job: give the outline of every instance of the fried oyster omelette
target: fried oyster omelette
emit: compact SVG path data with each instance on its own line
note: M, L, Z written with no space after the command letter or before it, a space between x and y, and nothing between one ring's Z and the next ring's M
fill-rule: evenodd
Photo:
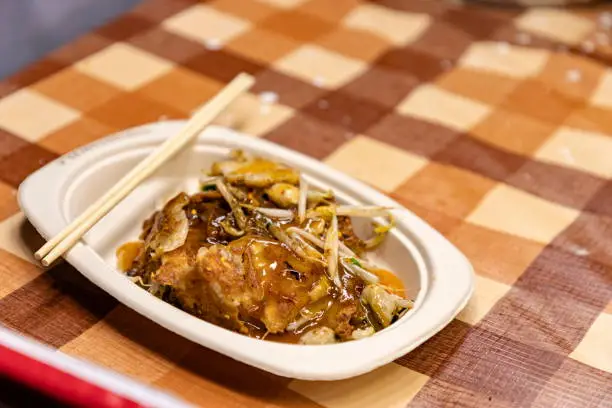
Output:
M227 160L214 163L199 192L190 196L182 192L175 196L143 223L140 241L126 243L117 250L119 267L136 284L163 300L206 321L256 338L303 344L326 344L368 337L390 325L413 306L413 302L405 298L403 285L396 276L367 260L367 253L380 245L393 225L393 217L386 207L339 205L332 191L322 191L311 188L298 171L280 163L234 151ZM358 237L353 230L351 217L373 218L373 233L367 238Z

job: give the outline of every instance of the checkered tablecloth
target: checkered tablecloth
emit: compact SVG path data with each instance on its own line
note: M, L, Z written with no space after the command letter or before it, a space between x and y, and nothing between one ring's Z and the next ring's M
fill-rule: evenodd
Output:
M430 0L254 0L150 0L109 24L86 35L0 83L0 323L71 355L85 358L177 394L194 403L217 407L325 407L329 408L429 406L528 407L611 407L612 395L612 72L609 68L612 16L603 7L586 9L516 9ZM186 341L124 307L65 264L45 272L33 263L32 250L42 243L18 209L15 188L31 172L64 153L120 129L167 118L184 118L242 70L257 76L257 85L220 119L222 123L309 154L384 191L434 226L467 255L477 271L476 292L466 309L444 330L413 352L376 371L354 379L329 383L305 382L276 377Z

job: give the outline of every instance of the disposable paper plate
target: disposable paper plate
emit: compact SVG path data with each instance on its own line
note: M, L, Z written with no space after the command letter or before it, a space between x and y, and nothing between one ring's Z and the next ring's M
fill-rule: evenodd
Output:
M388 363L412 350L444 327L465 305L473 291L473 270L466 258L442 236L414 214L404 209L397 211L397 227L375 254L376 258L400 277L408 290L408 295L417 300L414 309L388 328L366 339L330 345L294 345L254 339L206 322L156 298L138 287L116 269L115 249L121 244L137 238L143 220L176 191L196 189L202 169L208 169L213 162L227 156L230 149L238 148L287 163L301 170L307 179L317 187L334 190L339 200L347 204L379 205L401 208L399 204L374 189L315 160L272 143L219 127L210 127L200 135L191 147L176 157L140 186L105 217L66 256L66 260L91 281L129 307L170 330L195 342L243 362L282 376L302 379L333 380L356 376ZM53 236L98 198L158 145L178 131L184 122L176 121L155 123L128 130L103 139L72 152L43 167L24 181L19 190L20 205L28 219L45 238Z

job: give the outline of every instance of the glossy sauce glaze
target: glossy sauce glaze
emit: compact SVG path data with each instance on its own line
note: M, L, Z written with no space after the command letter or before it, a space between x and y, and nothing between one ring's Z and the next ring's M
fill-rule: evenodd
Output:
M343 208L340 214L333 193L304 189L298 172L288 167L262 159L250 159L237 152L231 160L215 163L212 168L213 183L202 185L202 191L191 196L181 192L143 223L140 241L126 243L117 250L119 268L137 284L163 300L207 321L256 338L293 343L316 344L352 340L371 335L391 324L413 305L404 298L403 283L393 273L375 266L367 259L367 253L381 244L393 221L387 210L382 208ZM375 224L371 238L363 239L355 234L350 215L353 211L359 216L388 216L388 225Z
M323 289L327 294L311 305L311 312L315 317L296 330L291 332L286 331L279 334L270 334L265 328L255 322L247 322L248 335L255 338L286 343L297 343L303 333L316 328L331 325L333 320L340 310L347 305L360 304L359 297L359 283L349 274L345 273L341 276L347 289L341 292L330 286ZM303 275L287 263L286 255L289 251L285 248L281 251L282 244L274 243L252 236L250 247L261 245L265 250L255 252L258 256L249 260L259 272L260 279L267 288L275 288L277 292L283 292L283 286L290 286L296 280L300 280ZM223 235L215 227L211 232L210 225L199 218L192 219L188 243L195 246L209 246L216 243L225 242ZM142 242L128 242L117 249L118 264L121 270L126 271L129 275L136 276L140 274L131 269L138 257L143 256L144 246ZM381 284L400 296L405 297L405 289L403 283L394 273L381 268L372 271L380 278ZM361 316L363 324L354 324L358 328L370 325L377 325L376 320L372 318L366 307L362 309L366 312ZM210 223L217 226L224 216L218 216ZM292 264L300 261L294 257Z

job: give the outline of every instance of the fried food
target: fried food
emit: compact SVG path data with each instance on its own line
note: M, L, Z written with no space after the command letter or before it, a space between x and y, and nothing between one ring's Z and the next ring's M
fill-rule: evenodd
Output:
M118 265L136 284L163 300L207 321L252 337L303 344L326 344L368 337L390 325L412 307L412 301L403 297L404 290L399 279L388 279L393 275L366 260L367 252L379 246L394 223L389 208L339 205L332 191L313 190L298 171L283 164L235 151L229 159L214 164L199 193L190 196L181 192L144 222L139 241L126 243L117 250ZM361 239L353 230L351 217L382 218L374 226L371 238Z

